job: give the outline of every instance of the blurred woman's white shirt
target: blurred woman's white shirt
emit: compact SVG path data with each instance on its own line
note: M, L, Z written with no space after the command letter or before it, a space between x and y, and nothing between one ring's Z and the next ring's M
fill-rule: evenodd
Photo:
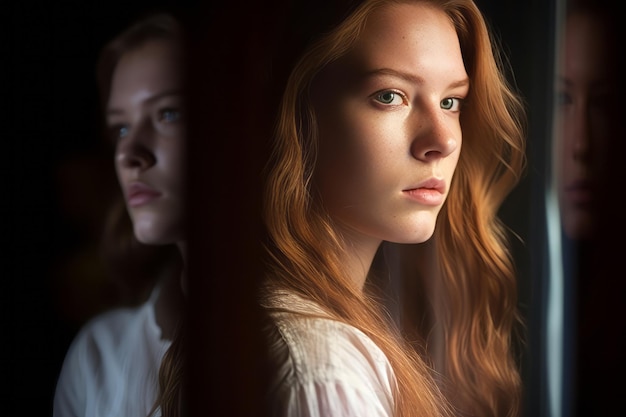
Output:
M159 289L157 285L147 301L138 307L116 309L102 314L89 321L79 332L73 341L66 355L57 383L53 405L53 417L126 417L147 416L154 404L158 391L158 374L161 361L172 341L161 338L161 330L156 321L155 314L155 305ZM161 415L158 411L153 416Z

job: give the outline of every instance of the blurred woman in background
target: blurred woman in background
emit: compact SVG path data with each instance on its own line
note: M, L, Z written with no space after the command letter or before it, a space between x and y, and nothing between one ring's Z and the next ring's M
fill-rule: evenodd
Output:
M184 36L180 21L166 14L154 14L137 21L104 47L99 58L97 73L106 134L114 146L116 172L124 199L112 209L104 236L103 255L108 262L111 273L125 290L123 300L132 306L113 309L92 319L82 328L69 348L58 380L53 407L55 416L146 416L155 411L160 412L157 405L159 369L167 349L174 355L176 350L172 343L183 319L183 284L186 250L185 227L185 192L186 128L185 113Z

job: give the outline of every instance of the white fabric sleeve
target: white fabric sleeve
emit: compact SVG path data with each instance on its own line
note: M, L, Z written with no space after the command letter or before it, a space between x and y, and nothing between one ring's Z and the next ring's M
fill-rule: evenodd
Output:
M89 342L84 333L79 333L70 346L63 363L57 383L53 403L53 417L84 417L88 416L87 409L87 403L88 391L93 388L93 379L86 374L92 367L89 362L85 345Z
M395 377L386 356L367 336L353 327L333 320L304 318L294 315L287 314L274 316L277 320L277 327L268 331L269 346L275 373L269 392L273 416L280 417L391 417L393 413L392 387L395 383Z
M342 381L334 382L313 382L297 386L292 386L288 393L283 398L283 403L277 414L283 417L392 417L385 404L386 399L373 391L349 385Z

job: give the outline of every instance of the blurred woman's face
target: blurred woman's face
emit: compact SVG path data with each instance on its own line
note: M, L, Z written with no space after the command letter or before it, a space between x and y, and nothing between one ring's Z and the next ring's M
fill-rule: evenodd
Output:
M567 235L574 239L585 239L591 237L594 231L599 183L603 175L603 161L607 161L607 154L617 120L615 109L619 109L617 91L616 57L610 34L601 20L590 15L579 13L567 17L558 69L557 99L558 107L557 117L559 122L556 140L559 144L558 159L558 192L563 226Z
M370 18L351 52L323 73L314 88L314 102L319 128L319 152L315 175L315 185L326 207L345 237L355 244L367 243L374 247L384 240L401 243L420 243L430 238L434 230L436 219L446 199L461 150L462 135L460 121L461 103L468 93L469 83L455 29L446 14L430 5L418 4L394 4L375 12Z
M134 227L134 232L138 240L147 244L162 244L177 243L184 239L185 157L185 129L182 74L181 69L182 56L174 41L151 41L123 55L117 64L112 78L110 96L107 108L107 124L116 143L115 160L116 171Z

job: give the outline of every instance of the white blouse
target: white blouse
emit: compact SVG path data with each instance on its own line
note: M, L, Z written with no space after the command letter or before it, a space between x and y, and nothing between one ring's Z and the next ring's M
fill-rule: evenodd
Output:
M158 392L158 372L162 358L172 341L161 338L161 330L156 321L154 307L158 292L158 288L153 291L149 300L137 308L120 308L102 314L93 319L84 326L73 341L66 355L57 383L53 406L53 417L146 417L153 406Z
M296 417L373 417L392 416L393 405L392 388L396 382L389 360L373 341L361 331L347 324L331 319L320 307L293 294L282 293L271 305L282 310L269 313L276 327L270 331L270 353L276 372L270 391L272 416Z

